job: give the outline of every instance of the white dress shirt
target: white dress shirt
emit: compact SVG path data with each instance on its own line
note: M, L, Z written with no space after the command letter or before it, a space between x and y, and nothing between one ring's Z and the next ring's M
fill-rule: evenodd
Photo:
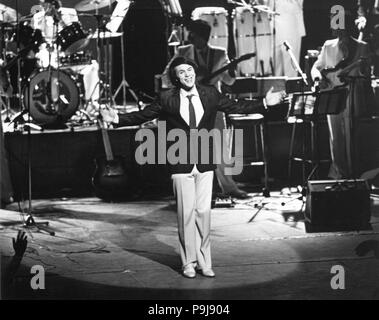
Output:
M187 124L189 124L189 100L186 96L193 95L192 99L192 103L194 107L196 118L196 126L198 126L204 113L204 109L197 90L196 86L195 86L189 91L187 91L183 89L180 89L180 114Z

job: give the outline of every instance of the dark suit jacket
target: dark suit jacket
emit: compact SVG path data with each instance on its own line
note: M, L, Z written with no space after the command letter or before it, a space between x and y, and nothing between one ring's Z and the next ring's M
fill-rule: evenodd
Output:
M180 114L180 93L178 88L174 88L167 91L162 92L156 101L141 111L134 112L126 114L120 114L118 126L123 126L138 125L157 118L161 121L166 121L167 132L172 129L181 129L186 132L187 140L187 154L188 158L186 163L181 163L173 165L169 163L172 174L181 173L190 173L195 165L189 161L190 139L190 128ZM217 91L214 87L208 86L199 86L198 84L197 88L204 110L204 114L198 126L198 130L204 129L208 131L214 129L215 119L217 111L221 111L230 114L237 113L241 114L260 113L265 113L265 108L261 102L253 101L247 101L237 102L226 97ZM201 163L201 142L199 148L197 167L200 172L213 171L216 166L213 161L213 142L209 143L209 160L205 163ZM171 146L168 142L167 149Z

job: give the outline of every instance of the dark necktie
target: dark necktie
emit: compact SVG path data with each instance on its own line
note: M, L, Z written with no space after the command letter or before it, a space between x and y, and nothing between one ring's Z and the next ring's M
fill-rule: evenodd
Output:
M190 129L196 129L196 116L194 107L192 101L192 97L193 99L194 95L187 95L187 97L189 101L189 125Z

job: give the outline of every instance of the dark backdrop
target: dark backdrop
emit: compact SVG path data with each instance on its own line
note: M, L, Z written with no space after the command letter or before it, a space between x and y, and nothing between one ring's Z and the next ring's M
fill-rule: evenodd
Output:
M159 0L137 0L130 8L122 27L124 33L125 47L126 51L125 56L126 67L125 68L126 78L131 87L141 90L149 94L154 94L154 75L161 73L169 59L167 44L168 33L170 32L170 22L163 11ZM357 0L304 0L304 19L307 35L303 40L302 57L308 49L314 49L322 45L325 40L330 38L329 23L330 7L335 4L342 4L346 9L355 11ZM113 88L116 89L121 80L121 57L120 38L112 38L113 48L112 64L113 68ZM193 9L200 6L215 6L229 8L226 0L180 0L183 11L188 18ZM22 15L27 15L33 5L38 4L38 0L19 0L19 8ZM96 18L89 16L79 16L85 30L96 30ZM62 0L63 6L68 7L73 7L81 1L75 0ZM4 4L14 8L17 0L0 0ZM92 39L89 48L96 57L96 43ZM111 8L100 9L101 14L109 14L113 12ZM231 57L234 51L230 51ZM95 13L91 11L85 13Z

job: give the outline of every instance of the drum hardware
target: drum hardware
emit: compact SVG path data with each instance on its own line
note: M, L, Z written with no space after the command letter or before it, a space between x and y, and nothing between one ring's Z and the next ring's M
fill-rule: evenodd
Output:
M101 9L107 7L111 7L112 3L116 0L83 0L74 6L77 11L91 11Z
M122 80L120 84L112 97L112 99L114 102L119 93L122 88L123 98L123 106L126 107L126 91L127 89L137 103L139 108L140 108L140 104L139 103L140 101L138 97L127 81L125 75L125 54L124 41L124 37L122 37L121 40L121 52L122 72Z
M64 27L61 31L59 31L57 35L56 42L60 47L62 51L69 55L82 50L89 44L89 35L83 31L81 24L78 22L74 22Z

